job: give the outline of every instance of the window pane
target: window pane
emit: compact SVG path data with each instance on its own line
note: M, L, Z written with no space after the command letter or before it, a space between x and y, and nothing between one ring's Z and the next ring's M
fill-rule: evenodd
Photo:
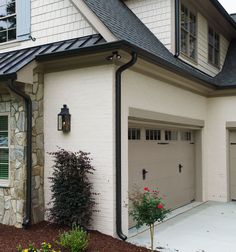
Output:
M149 130L146 130L146 140L149 140L150 138L149 134Z
M215 53L214 64L218 66L219 64L219 51L215 50Z
M190 53L189 51L190 55L189 56L194 59L196 58L196 39L194 37L190 36Z
M182 5L181 8L181 27L185 29L186 30L188 30L188 12L187 8L184 8L186 7Z
M0 163L8 164L8 153L9 153L8 149L0 149Z
M8 29L16 28L16 16L11 16L13 17L9 17L7 20L7 23Z
M194 36L196 36L196 19L195 14L194 16L191 12L190 14L190 33Z
M4 32L0 32L0 43L5 42L6 42L7 37L6 33L7 35L6 31L2 31Z
M6 4L6 0L0 0L0 6L1 6Z
M0 17L3 17L7 15L6 5L2 5L1 7L0 5Z
M7 5L6 10L7 15L11 15L15 13L16 12L15 9L15 2L11 1L9 1Z
M218 51L219 49L219 39L220 41L219 36L216 32L215 35L215 47Z
M139 129L135 130L137 131L137 140L140 140L140 130Z
M209 62L213 63L213 46L209 45L208 48L208 58Z
M8 164L1 164L0 162L0 179L8 179Z
M8 30L8 41L16 39L16 29L11 29L13 30Z
M187 43L188 35L186 31L182 30L181 33L181 51L186 54L187 54Z
M165 140L171 140L171 131L165 131Z
M8 131L8 116L0 116L0 131Z
M8 29L7 28L7 19L4 19L0 20L0 31Z
M208 41L209 39L208 43L212 45L214 44L214 34L212 29L210 28L209 27L209 32Z
M0 147L7 147L8 145L8 132L0 132Z

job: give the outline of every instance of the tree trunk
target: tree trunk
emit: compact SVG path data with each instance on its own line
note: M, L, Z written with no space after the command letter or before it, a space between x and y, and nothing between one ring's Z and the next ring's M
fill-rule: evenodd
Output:
M154 244L153 245L154 241L154 224L151 224L150 227L150 231L151 245L151 251L153 252L153 248Z

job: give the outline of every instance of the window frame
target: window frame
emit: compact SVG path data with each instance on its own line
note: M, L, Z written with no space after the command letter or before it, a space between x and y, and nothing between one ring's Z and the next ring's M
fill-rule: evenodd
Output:
M6 19L11 18L9 17L13 17L15 16L16 23L15 24L15 28L13 29L9 29L7 28L1 32L4 32L5 31L7 36L5 37L7 38L6 41L2 42L0 42L0 46L1 45L14 42L17 41L17 5L16 7L17 3L17 0L14 0L15 4L15 10L14 14L7 15L3 17L0 17L0 21ZM15 38L10 40L8 40L8 32L11 30L15 30ZM6 6L7 8L7 3ZM2 6L4 6L3 4Z
M220 48L221 44L220 33L217 32L212 26L208 25L208 39L207 43L208 51L207 49L208 55L208 63L217 68L220 68ZM212 58L212 62L209 57L210 56L210 52L209 47L212 46L213 50ZM212 45L210 42L210 30L212 30L213 34L213 40ZM219 48L216 48L216 42L215 37L216 39L216 35L217 35L219 39L218 44ZM216 53L216 49L218 52L218 64L216 63L216 59L215 57Z
M10 117L9 113L0 113L0 117L3 116L7 116L8 120L8 146L6 147L1 147L0 145L0 149L8 149L8 178L6 179L1 179L0 177L0 188L3 187L9 187L10 177Z
M154 141L161 141L162 139L161 129L159 128L145 128L145 141L153 142ZM156 138L158 139L154 139L155 138L155 131L156 133ZM148 131L148 135L147 133ZM152 135L151 133L152 131ZM154 138L152 139L150 138Z
M141 128L139 127L128 127L128 140L131 141L140 141L141 139ZM133 139L133 132L135 132L135 136Z
M179 130L177 129L164 129L164 141L171 142L175 142L179 140ZM170 133L169 137L170 135L170 139L166 139L169 138L168 136L167 138L167 133ZM171 137L176 136L176 138L174 139Z
M194 63L197 63L198 59L198 22L197 15L196 11L193 10L193 8L189 7L189 5L184 2L180 2L180 4L179 9L180 7L179 14L179 34L180 32L179 40L180 54L190 60ZM184 28L184 26L182 26L182 7L184 7L187 11L187 19L190 20L190 16L193 15L195 19L195 31L194 29L195 34L191 33L191 26L190 22L187 21L187 28ZM188 52L184 52L182 48L182 35L184 31L187 35L187 39L186 50ZM195 52L194 57L191 57L190 43L190 39L193 38L195 39Z

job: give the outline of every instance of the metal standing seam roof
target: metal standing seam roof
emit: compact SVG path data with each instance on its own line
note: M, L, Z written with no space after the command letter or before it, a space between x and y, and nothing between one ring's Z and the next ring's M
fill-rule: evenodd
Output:
M82 48L89 47L101 44L106 43L103 37L99 34L95 34L93 35L77 38L48 44L44 45L37 46L3 53L0 54L0 76L8 75L13 74L20 70L20 69L34 60L36 56L41 55L46 55L48 54L62 52L62 51L67 52L75 50Z

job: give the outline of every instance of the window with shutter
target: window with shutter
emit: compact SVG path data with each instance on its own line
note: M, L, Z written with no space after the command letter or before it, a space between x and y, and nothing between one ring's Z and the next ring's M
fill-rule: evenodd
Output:
M0 179L7 180L9 177L9 143L8 120L8 116L6 115L2 116L0 116Z
M0 43L11 41L16 39L16 4L15 0L0 0Z
M30 0L0 0L0 43L3 43L18 40L25 40L30 39L31 18L31 14Z

